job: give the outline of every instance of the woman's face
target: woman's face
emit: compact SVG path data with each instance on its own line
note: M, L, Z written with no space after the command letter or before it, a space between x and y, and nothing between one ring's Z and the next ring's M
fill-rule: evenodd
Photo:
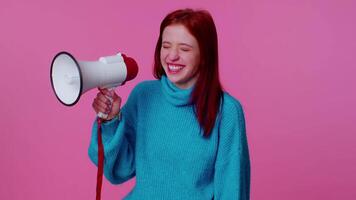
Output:
M193 85L194 85L197 79L198 75L197 71L200 59L200 52L198 43L195 37L189 33L189 31L183 25L179 24L175 24L166 27L163 32L162 37L162 42L160 54L161 63L169 80L174 83L178 87L184 89L188 88Z

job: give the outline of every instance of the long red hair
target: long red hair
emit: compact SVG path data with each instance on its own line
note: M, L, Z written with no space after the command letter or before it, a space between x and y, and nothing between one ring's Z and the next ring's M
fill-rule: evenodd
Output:
M208 137L210 135L215 123L219 110L222 99L223 91L219 78L218 63L218 41L216 28L210 13L204 10L180 9L182 10L177 10L170 13L164 18L160 26L160 31L158 40L155 49L153 74L155 78L160 79L162 75L166 74L161 64L160 57L160 53L162 42L162 34L166 26L176 24L180 24L185 26L191 34L195 37L198 42L200 51L200 60L198 68L198 73L199 75L193 91L191 95L191 101L195 107L195 111L198 121L204 132L204 136Z

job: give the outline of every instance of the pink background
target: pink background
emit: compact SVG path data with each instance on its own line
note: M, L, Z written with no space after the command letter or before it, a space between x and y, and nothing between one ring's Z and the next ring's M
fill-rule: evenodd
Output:
M80 103L73 107L62 106L56 99L50 85L49 71L52 58L58 51L67 50L81 60L95 60L102 56L114 54L121 51L135 58L141 67L138 78L117 90L124 100L137 82L153 78L152 71L153 53L160 22L167 13L174 9L188 7L208 9L212 13L218 29L220 50L221 76L224 88L241 101L245 110L252 168L251 199L295 200L318 199L356 199L356 108L355 79L356 69L355 14L356 2L351 0L295 0L243 1L239 0L199 1L183 0L174 2L161 0L141 1L87 1L60 0L54 1L0 0L0 34L1 90L0 107L1 111L0 158L0 199L34 199L38 200L95 199L96 169L87 156L91 126L95 115L91 108L91 102L96 92L92 90L82 96ZM105 180L103 190L103 199L121 199L135 184L133 180L119 186L112 186Z

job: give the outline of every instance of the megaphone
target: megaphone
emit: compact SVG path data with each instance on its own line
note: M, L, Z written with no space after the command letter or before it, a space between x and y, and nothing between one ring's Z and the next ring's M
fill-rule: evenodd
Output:
M69 53L64 51L59 53L53 58L50 73L51 82L53 90L58 100L63 104L67 106L73 106L78 102L82 94L91 89L96 87L105 88L113 88L117 86L125 84L126 81L129 81L135 78L138 72L138 66L135 60L132 58L120 53L112 56L100 57L98 61L81 61L77 60Z
M54 92L58 100L63 104L67 106L73 106L78 102L82 94L91 89L98 87L111 89L135 78L138 72L138 67L136 61L132 58L126 56L126 55L119 53L117 55L102 57L97 61L77 61L69 52L59 52L52 60L50 72L51 84ZM98 123L98 164L97 187L97 199L100 199L103 171L104 155L104 151L101 136L101 119L107 119L107 114L99 112L97 121Z

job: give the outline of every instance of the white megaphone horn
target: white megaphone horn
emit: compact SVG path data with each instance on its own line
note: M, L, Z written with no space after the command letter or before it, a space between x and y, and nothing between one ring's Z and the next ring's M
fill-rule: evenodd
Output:
M69 52L60 52L53 58L51 66L50 74L52 87L57 98L61 103L67 106L73 106L78 102L82 94L91 89L96 87L105 88L113 88L117 86L122 85L127 81L134 79L138 72L138 66L135 60L120 53L112 56L102 57L97 61L77 61Z

